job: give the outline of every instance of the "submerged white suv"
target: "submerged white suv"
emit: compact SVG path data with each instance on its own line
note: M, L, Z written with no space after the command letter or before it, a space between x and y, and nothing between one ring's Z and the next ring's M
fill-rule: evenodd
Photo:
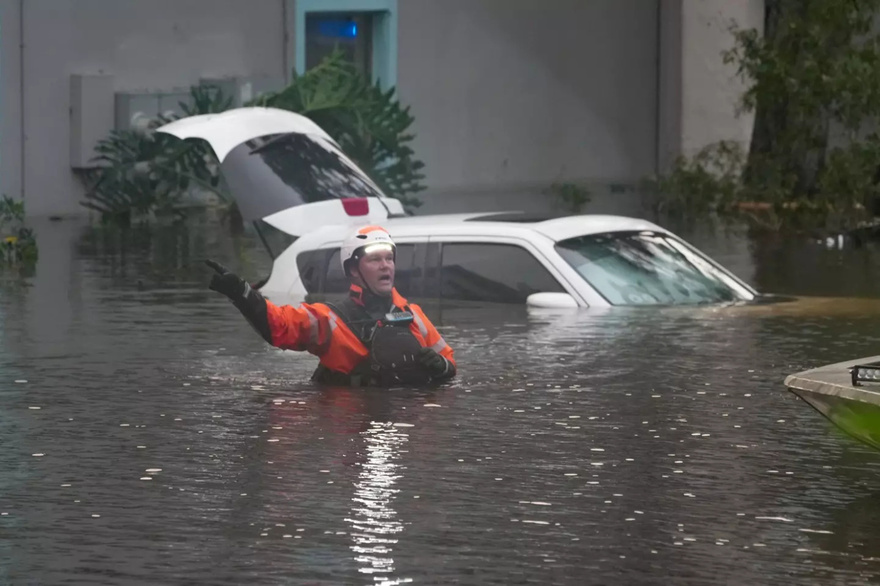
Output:
M396 287L406 297L566 307L593 307L722 303L755 300L757 291L671 232L644 220L615 216L587 215L537 220L515 213L484 213L406 216L399 201L385 196L369 177L344 155L335 142L309 119L287 111L265 108L240 108L220 114L196 116L175 121L158 129L183 139L200 138L209 142L221 163L221 170L245 219L253 223L274 261L271 275L259 288L266 297L282 304L347 292L348 284L339 261L339 246L354 226L377 222L387 228L398 246L396 266Z
M757 292L682 240L659 227L645 221L613 216L574 216L541 221L514 222L510 214L460 214L388 219L382 222L397 243L396 287L406 297L561 306L603 307L621 305L716 303L753 300ZM261 289L268 298L303 298L307 295L343 294L349 288L339 260L340 243L350 232L348 225L321 226L297 239L276 258L272 273Z

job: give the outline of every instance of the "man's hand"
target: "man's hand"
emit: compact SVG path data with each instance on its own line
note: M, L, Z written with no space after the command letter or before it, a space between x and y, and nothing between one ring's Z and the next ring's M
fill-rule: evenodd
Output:
M205 260L205 264L214 270L216 274L213 274L208 288L225 295L233 301L238 301L244 299L250 290L249 284L237 275L231 272L224 266L212 260Z
M419 361L432 376L441 376L447 372L448 366L446 359L431 348L424 347L420 350L418 358Z

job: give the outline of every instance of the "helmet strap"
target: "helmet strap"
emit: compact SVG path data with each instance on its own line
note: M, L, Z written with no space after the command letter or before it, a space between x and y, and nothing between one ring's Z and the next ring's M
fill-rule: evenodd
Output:
M368 292L374 296L380 296L374 291L373 291L364 278L359 269L356 263L353 268L353 269L357 274L361 283L361 287Z

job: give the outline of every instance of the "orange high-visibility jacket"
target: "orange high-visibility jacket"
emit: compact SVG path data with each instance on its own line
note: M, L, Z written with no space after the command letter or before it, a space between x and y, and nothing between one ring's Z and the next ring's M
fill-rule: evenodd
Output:
M319 357L322 365L331 370L348 374L369 356L369 350L358 337L330 307L321 303L277 306L266 300L266 310L272 345L284 349L308 352ZM393 288L392 299L394 306L402 310L407 309L415 316L409 330L423 347L430 347L450 362L455 369L454 351L445 341L418 305L409 303ZM354 293L360 293L360 287L352 286Z

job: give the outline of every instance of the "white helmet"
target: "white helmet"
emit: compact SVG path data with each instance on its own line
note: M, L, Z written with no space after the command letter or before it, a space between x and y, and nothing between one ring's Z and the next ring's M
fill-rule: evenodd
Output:
M340 253L340 259L344 273L348 274L348 269L349 261L353 261L357 262L364 254L380 249L390 249L396 254L396 246L386 229L375 225L368 225L360 228L352 234L343 242Z

